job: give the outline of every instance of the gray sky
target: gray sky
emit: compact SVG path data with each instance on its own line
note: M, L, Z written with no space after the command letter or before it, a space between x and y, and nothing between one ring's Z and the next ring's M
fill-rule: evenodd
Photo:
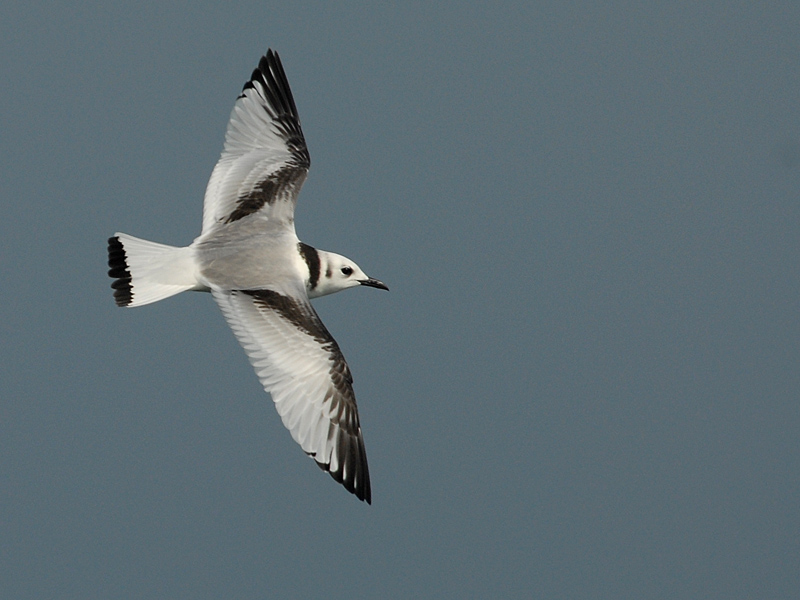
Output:
M791 3L686 3L667 8L637 3L348 3L143 3L4 2L0 8L0 174L3 214L0 220L0 585L6 598L604 598L791 598L800 590L800 366L798 362L800 275L800 8ZM313 167L298 204L297 232L306 243L350 256L393 291L352 290L315 303L353 369L372 478L373 507L359 502L317 469L291 439L213 301L206 294L186 294L137 310L115 308L106 272L105 239L117 230L177 246L199 234L204 186L219 154L232 102L268 46L281 53L311 153Z

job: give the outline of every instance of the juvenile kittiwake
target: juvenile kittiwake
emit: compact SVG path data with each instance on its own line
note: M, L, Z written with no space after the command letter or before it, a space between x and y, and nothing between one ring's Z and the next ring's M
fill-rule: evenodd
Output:
M213 171L205 193L201 234L187 247L173 247L117 233L108 240L109 265L116 304L123 307L142 306L188 290L211 292L247 355L266 391L270 393L285 426L302 449L338 482L360 499L371 503L370 479L350 370L338 346L310 304L309 300L359 285L388 290L385 284L368 276L351 259L301 243L295 232L293 209L311 163L292 94L277 52L267 51L234 104L221 156Z

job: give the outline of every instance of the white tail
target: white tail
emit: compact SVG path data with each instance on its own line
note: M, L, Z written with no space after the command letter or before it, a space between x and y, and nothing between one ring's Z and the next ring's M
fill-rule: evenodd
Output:
M117 233L108 242L110 276L116 279L112 286L117 305L131 307L142 306L191 289L202 289L196 278L196 268L190 248L169 246L141 239L122 233Z

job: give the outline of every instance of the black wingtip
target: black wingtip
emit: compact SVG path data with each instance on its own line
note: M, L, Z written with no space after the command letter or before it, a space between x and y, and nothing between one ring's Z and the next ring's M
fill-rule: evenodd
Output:
M337 454L344 459L340 459L339 468L335 471L330 470L330 464L315 462L321 469L329 473L333 479L342 485L346 490L355 495L358 499L371 505L371 485L364 443L359 429L359 436L340 435L338 445Z
M271 100L275 106L280 108L279 114L288 114L299 120L299 116L290 86L279 56L277 52L269 48L267 52L260 60L258 67L254 72L251 81L256 78L256 73L260 72L259 79L265 84Z
M116 235L108 239L108 265L110 268L108 272L109 276L116 280L110 285L114 290L114 295L115 301L118 306L123 307L130 305L133 297L130 272L128 268L127 257L123 245Z
M265 107L275 125L281 133L293 155L291 162L292 166L307 170L310 166L310 157L305 142L297 109L290 86L278 53L270 49L261 57L257 68L253 70L250 78L245 84L239 97L245 96L248 89L254 89L262 96L265 103Z
M243 85L242 96L247 89L255 89L254 81L261 83L268 96L268 100L275 109L278 115L287 114L299 119L296 107L288 81L279 56L274 50L268 49L267 53L260 59L257 67L253 70L250 79Z

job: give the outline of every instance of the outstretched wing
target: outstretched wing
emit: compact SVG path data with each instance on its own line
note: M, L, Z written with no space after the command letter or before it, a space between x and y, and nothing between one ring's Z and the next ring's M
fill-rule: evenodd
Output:
M284 424L301 448L338 482L360 499L371 504L371 489L365 450L349 368L337 344L325 327L307 299L299 299L270 290L227 290L213 289L212 293L239 341L245 350L263 386L271 395Z
M270 50L261 59L234 106L227 129L223 152L211 176L205 193L202 234L255 214L292 226L296 198L308 172L310 160L293 97L278 54Z

